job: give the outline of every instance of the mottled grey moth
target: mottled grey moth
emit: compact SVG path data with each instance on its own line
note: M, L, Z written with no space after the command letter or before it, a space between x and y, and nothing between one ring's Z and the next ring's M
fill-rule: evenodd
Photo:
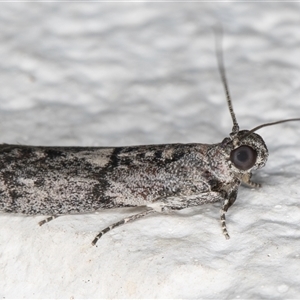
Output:
M236 200L239 186L243 183L251 187L260 187L257 183L251 181L251 171L264 167L268 157L268 150L262 138L254 132L263 127L289 121L294 121L299 119L290 119L261 125L251 130L240 131L232 106L227 84L221 48L217 40L217 59L219 69L226 94L227 101L233 124L232 132L220 144L172 144L118 147L42 147L0 144L0 210L9 213L20 213L28 215L49 215L50 217L39 223L41 225L59 216L67 214L94 212L98 210L122 207L132 207L143 206L146 210L128 217L102 230L95 238L91 244L95 245L102 235L113 228L155 212L163 213L208 203L221 202L220 216L223 233L229 239L225 221L225 213Z

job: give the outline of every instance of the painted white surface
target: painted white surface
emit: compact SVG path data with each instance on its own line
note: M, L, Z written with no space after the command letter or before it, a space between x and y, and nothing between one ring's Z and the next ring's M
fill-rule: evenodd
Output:
M1 142L40 145L106 146L182 142L216 143L221 141L231 130L231 122L217 68L211 26L221 21L225 30L224 49L228 79L236 113L241 128L249 129L264 122L300 116L300 35L299 3L127 3L0 3L0 122ZM255 179L264 185L260 190L240 189L237 201L227 214L227 224L231 239L227 241L221 234L218 204L189 209L169 215L150 216L112 231L106 235L93 248L90 243L99 230L131 213L137 209L112 210L95 214L62 217L42 227L36 225L44 217L26 217L0 214L0 297L5 298L277 298L300 298L300 123L290 123L264 129L259 132L264 138L270 153L267 166L255 174Z

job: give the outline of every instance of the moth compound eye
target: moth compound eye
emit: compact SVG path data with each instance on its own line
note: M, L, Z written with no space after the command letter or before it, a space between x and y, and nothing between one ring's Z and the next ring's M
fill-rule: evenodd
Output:
M231 150L230 159L231 161L235 166L236 167L241 170L247 170L254 166L257 156L257 152L252 148L248 146L243 145L236 149L232 151Z

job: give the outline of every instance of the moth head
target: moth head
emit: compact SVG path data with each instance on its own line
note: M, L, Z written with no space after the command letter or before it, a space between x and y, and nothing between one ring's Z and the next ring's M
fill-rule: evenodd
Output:
M232 120L233 125L231 135L230 133L230 138L225 138L222 143L225 153L233 167L235 168L238 173L248 173L265 165L268 157L268 150L262 138L254 132L264 127L271 126L287 122L296 121L300 121L300 118L293 118L262 124L250 130L239 131L239 127L233 108L228 86L226 77L221 44L222 32L222 28L216 28L216 50L218 66L225 92L228 107Z
M241 173L247 172L261 168L265 165L268 158L268 151L264 141L261 136L255 133L251 133L247 130L239 131L231 141L232 147L230 147L229 159L234 167Z

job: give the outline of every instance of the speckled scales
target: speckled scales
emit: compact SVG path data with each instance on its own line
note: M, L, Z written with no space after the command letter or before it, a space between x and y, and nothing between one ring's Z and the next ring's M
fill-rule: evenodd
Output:
M149 205L158 202L163 206L173 209L181 209L187 207L220 200L217 192L234 182L234 175L231 171L225 158L216 160L215 155L220 152L219 145L187 144L156 145L129 147L107 148L53 147L38 147L2 144L0 148L0 209L6 212L10 212L39 215L55 215L88 212L115 207ZM236 182L230 189L237 189L239 182Z

